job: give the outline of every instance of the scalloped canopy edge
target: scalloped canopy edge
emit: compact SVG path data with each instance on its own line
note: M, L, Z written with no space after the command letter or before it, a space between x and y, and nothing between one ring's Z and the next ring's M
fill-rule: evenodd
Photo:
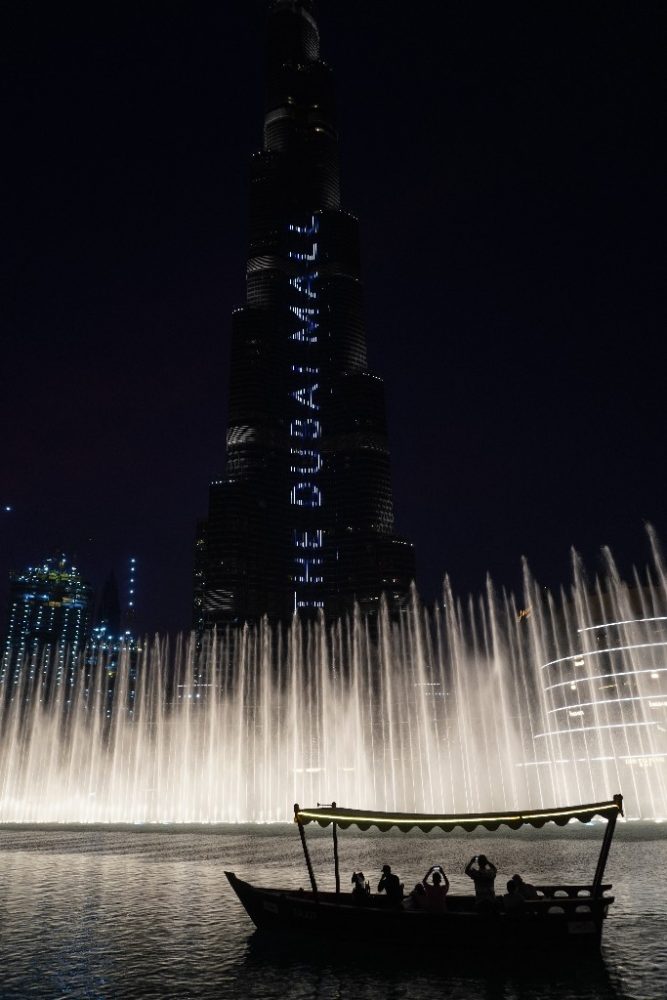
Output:
M395 828L406 832L416 829L426 832L437 829L450 833L458 828L470 833L480 826L493 832L503 825L516 830L527 824L538 829L548 823L564 826L573 819L586 824L596 817L609 820L623 814L622 797L619 793L612 800L590 804L537 810L505 811L497 813L439 815L435 814L389 813L372 810L361 810L338 807L323 807L302 809L295 805L295 822L302 824L317 822L322 828L334 823L342 829L354 826L364 831L374 827L383 833Z

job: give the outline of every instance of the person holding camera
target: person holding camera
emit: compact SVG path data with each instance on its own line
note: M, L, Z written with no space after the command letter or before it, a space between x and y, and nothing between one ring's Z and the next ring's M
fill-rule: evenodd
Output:
M473 880L475 885L475 892L477 904L489 902L493 902L495 898L495 891L494 884L497 871L496 866L492 863L482 854L473 857L465 868L465 874Z
M422 880L422 884L424 891L423 897L420 897L420 902L423 901L423 907L430 912L444 912L446 908L446 896L450 887L449 881L441 865L432 865Z

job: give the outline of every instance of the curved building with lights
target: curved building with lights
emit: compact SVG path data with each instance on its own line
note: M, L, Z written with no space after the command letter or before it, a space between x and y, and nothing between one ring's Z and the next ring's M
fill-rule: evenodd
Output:
M534 736L536 761L559 771L570 788L574 780L584 796L589 788L623 788L630 802L637 804L638 814L659 817L658 804L666 802L667 772L667 615L665 609L645 604L647 595L654 595L656 591L626 590L623 607L612 607L607 595L601 594L566 607L559 622L555 621L553 633L566 636L557 655L541 664L542 710L543 729Z

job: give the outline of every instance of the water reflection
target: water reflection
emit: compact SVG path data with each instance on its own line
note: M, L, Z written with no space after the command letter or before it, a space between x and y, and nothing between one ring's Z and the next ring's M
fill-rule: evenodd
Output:
M495 968L487 972L455 962L444 940L440 951L422 956L353 952L344 946L327 951L309 945L288 947L260 939L224 880L225 867L249 878L273 884L299 885L306 881L299 843L292 829L231 830L217 832L0 830L0 936L3 952L2 1000L66 997L135 1000L149 998L291 998L345 1000L448 997L452 1000L602 1000L664 997L667 992L667 902L654 874L667 868L667 842L661 829L623 827L612 852L609 871L618 899L615 915L608 922L602 959L587 965L550 971ZM457 888L464 888L463 864L474 848L470 837L344 837L340 846L345 865L362 864L367 874L376 874L386 859L407 879L423 873L431 856L444 862ZM598 849L589 830L578 835L498 837L484 843L504 874L519 867L535 881L565 872L584 878ZM330 837L310 838L314 862L326 886L331 862Z
M250 986L248 996L259 999L273 994L264 991L267 968L279 973L290 983L297 984L298 995L311 998L374 998L380 996L390 998L418 997L425 999L446 996L452 1000L533 1000L544 997L575 998L582 1000L616 1000L621 996L601 956L562 968L545 970L544 964L522 970L497 968L480 973L480 956L465 959L447 952L446 941L440 953L420 956L417 962L410 954L373 953L366 956L342 948L334 952L327 947L289 945L285 940L277 944L256 931L249 939L243 974Z

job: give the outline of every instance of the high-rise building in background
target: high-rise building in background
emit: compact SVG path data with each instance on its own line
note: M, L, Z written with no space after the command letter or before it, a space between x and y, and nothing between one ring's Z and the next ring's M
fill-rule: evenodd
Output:
M98 666L112 684L121 657L127 656L132 682L140 646L134 625L136 601L136 558L130 558L122 599L114 572L108 574L96 602L91 587L64 555L59 555L21 573L11 573L7 626L2 643L0 666L0 698L13 699L20 690L25 701L48 698L65 684L65 690L74 681L76 672L83 668L88 678Z
M202 628L229 622L255 621L264 615L285 620L292 612L323 608L328 617L336 617L358 603L364 613L376 611L383 591L393 607L405 598L414 575L414 553L411 544L395 535L383 383L367 366L357 218L341 208L338 141L331 69L321 60L319 34L310 0L275 0L270 6L265 74L266 89L263 148L252 159L246 304L233 315L230 395L224 475L210 485L208 518L199 524L195 564L195 625Z
M93 630L93 640L107 636L119 638L121 630L121 618L122 614L119 589L115 574L113 570L106 579L102 587L95 614L95 624Z
M42 565L11 574L7 629L3 645L0 669L0 683L6 696L11 697L22 682L29 683L31 691L39 687L40 697L47 696L54 689L66 682L88 640L92 611L92 589L64 554L46 560Z
M86 659L86 668L91 671L96 666L102 665L113 683L120 662L125 654L129 667L130 682L135 680L139 645L135 624L136 594L136 575L137 567L136 558L130 557L128 565L125 593L125 600L121 603L121 596L115 574L113 570L104 582L96 608L94 625Z

